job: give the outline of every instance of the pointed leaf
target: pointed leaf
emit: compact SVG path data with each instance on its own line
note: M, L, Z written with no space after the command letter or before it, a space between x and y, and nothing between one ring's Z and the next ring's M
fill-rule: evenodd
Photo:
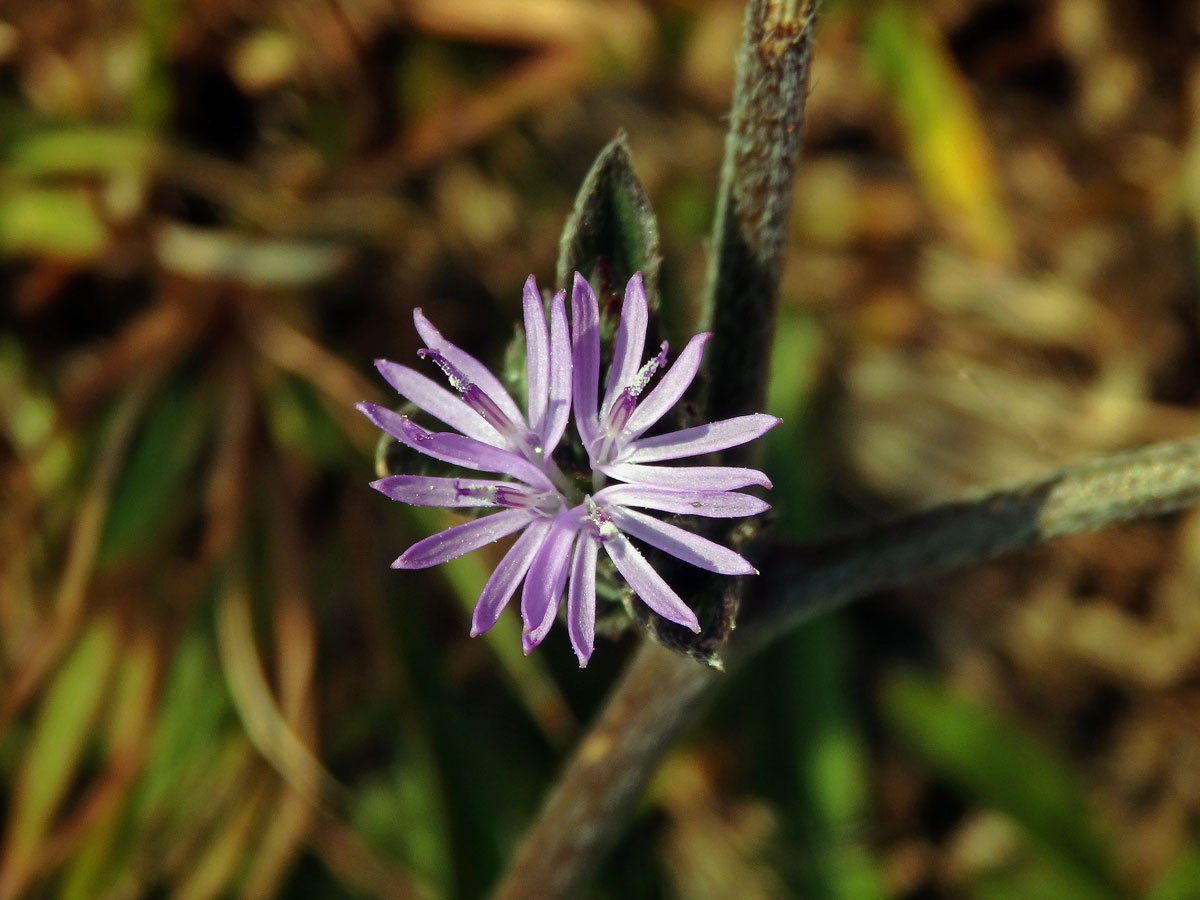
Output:
M561 238L557 275L559 286L569 287L574 272L578 271L599 287L603 295L615 289L623 290L630 277L640 270L651 311L657 308L657 281L660 257L658 228L645 191L635 172L625 135L621 133L602 150L585 179Z

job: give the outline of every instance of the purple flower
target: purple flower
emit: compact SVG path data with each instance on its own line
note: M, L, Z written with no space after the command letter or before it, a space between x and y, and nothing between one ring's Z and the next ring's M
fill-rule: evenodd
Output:
M685 467L647 465L726 449L756 439L781 421L767 414L748 415L642 438L681 398L697 374L709 332L695 335L657 385L638 402L655 372L666 365L667 343L663 342L657 355L641 365L648 322L648 307L640 273L629 280L614 343L614 354L602 403L598 403L600 359L599 316L597 300L588 282L576 273L572 294L573 376L573 399L577 429L585 447L594 473L621 481L680 488L725 491L753 485L771 487L768 478L757 470L735 467Z
M599 397L599 314L596 298L587 282L577 273L572 294L572 321L569 335L562 291L552 298L548 329L533 276L524 289L528 392L527 415L523 415L498 380L479 361L444 339L417 309L413 321L428 346L418 353L443 369L457 395L408 367L381 360L376 365L392 386L408 400L458 432L429 432L406 417L370 402L357 406L378 426L418 453L472 470L500 474L504 479L391 475L371 485L393 499L411 504L460 508L495 507L499 511L454 526L414 544L392 564L397 568L422 568L442 563L516 532L521 533L490 576L474 609L471 633L475 636L491 627L522 582L523 648L529 653L548 634L566 590L568 634L582 666L593 652L596 610L596 565L601 547L636 595L657 614L698 633L699 619L630 542L631 537L706 570L729 575L756 573L748 561L732 550L639 510L713 517L753 516L769 507L762 499L735 491L750 485L771 486L763 472L739 467L647 465L724 449L756 438L780 421L768 415L750 415L650 437L642 437L681 397L696 375L707 334L697 335L654 388L638 401L657 370L666 366L666 343L651 361L641 366L649 312L640 274L629 281L615 340L614 357L603 401ZM558 468L551 454L564 433L571 405L591 469L589 495Z
M591 463L593 495L556 518L562 549L543 549L556 591L542 597L547 607L522 606L526 652L542 640L553 622L567 570L567 534L575 532L567 599L567 621L570 638L581 665L586 665L594 647L595 566L601 546L637 596L658 615L699 633L700 627L694 611L674 592L627 538L633 537L696 566L726 575L755 574L755 568L736 552L682 528L637 511L640 507L675 514L727 517L753 515L770 508L763 500L734 490L749 485L771 486L765 475L754 469L716 466L663 467L644 464L687 457L735 446L757 438L781 421L769 415L745 416L643 439L641 435L665 415L689 387L698 370L703 346L710 334L697 335L642 403L636 402L658 368L665 367L667 344L646 365L640 365L648 322L648 307L640 273L629 280L615 338L614 355L603 400L599 402L599 308L589 282L576 272L572 293L573 399L576 427ZM628 483L604 486L608 478Z
M518 531L523 532L487 581L474 611L472 635L492 626L549 534L555 518L565 507L563 490L574 490L551 458L569 418L571 357L563 291L551 301L549 330L534 278L530 276L524 289L528 392L526 417L496 377L477 359L444 339L418 309L414 313L415 328L428 345L418 354L435 362L447 376L457 396L411 368L384 360L377 361L378 370L403 397L458 432L430 432L405 416L371 402L357 404L372 422L409 448L437 460L469 469L506 475L511 481L396 474L371 483L387 497L414 505L453 507L498 507L500 511L455 526L414 544L392 563L394 568L411 569L430 567L455 558Z

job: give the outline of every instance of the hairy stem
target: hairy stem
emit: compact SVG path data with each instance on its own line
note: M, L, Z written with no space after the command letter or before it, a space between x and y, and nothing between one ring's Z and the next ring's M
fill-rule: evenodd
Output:
M988 490L887 523L806 546L761 540L747 552L765 575L744 581L746 596L737 628L724 654L730 667L744 661L773 639L818 614L872 594L1081 531L1169 512L1200 501L1200 438L1092 460L1013 487ZM705 361L710 379L705 411L712 420L757 411L763 404L767 364L794 172L799 157L815 2L811 0L750 0L718 208L704 326L715 333ZM575 750L494 897L500 900L535 897L557 900L577 895L615 840L666 751L722 681L720 672L648 643L639 650L593 727ZM722 463L742 461L727 453Z
M721 676L719 672L648 641L643 644L615 689L604 711L574 751L565 771L561 773L538 819L525 834L520 849L494 896L494 900L565 900L579 895L587 880L614 843L659 762L681 729L691 720L699 702L708 695Z
M983 492L846 535L803 545L763 542L756 548L762 579L750 579L740 624L728 646L727 663L735 667L774 639L816 615L880 592L1072 534L1174 511L1200 502L1200 439L1190 439L1099 458L1017 485ZM623 820L613 813L628 812L670 745L720 683L721 676L691 660L649 644L639 652L595 727L580 746L539 821L539 853L568 846L574 852L608 848ZM570 869L561 858L552 865L557 877L566 878ZM586 859L581 875L595 863ZM552 841L554 835L568 837L566 842Z
M705 329L714 332L705 359L709 388L705 403L708 421L759 411L764 404L772 333L795 172L800 156L816 0L749 0L738 62L738 73L718 200L705 307ZM575 752L494 896L499 900L535 897L550 900L575 896L618 834L660 758L719 677L716 671L649 643L638 652L601 717ZM735 449L722 462L735 463L748 460Z
M820 613L875 593L1072 534L1181 509L1200 501L1200 438L1159 444L1129 453L1103 457L1012 487L983 492L854 533L807 545L762 542L755 555L764 576L750 581L741 623L730 642L727 658L730 667L743 662L771 640ZM508 900L527 897L564 898L574 895L614 841L662 756L723 679L717 671L649 643L640 649L598 720L573 755L496 896Z
M801 151L811 49L816 17L816 0L751 0L747 8L744 33L738 60L738 75L720 185L705 302L705 329L714 333L704 361L710 377L706 413L710 421L758 411L763 408L781 268L786 244L794 178Z
M769 641L817 614L863 597L1069 535L1178 510L1200 501L1200 438L1152 445L1132 452L1099 457L1016 486L982 492L852 534L802 546L761 546L763 580L748 591L735 647L730 652L735 662Z

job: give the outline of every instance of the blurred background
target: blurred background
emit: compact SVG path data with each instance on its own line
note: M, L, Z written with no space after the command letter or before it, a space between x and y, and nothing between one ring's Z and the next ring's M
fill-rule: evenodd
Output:
M0 898L475 898L494 883L568 750L597 709L638 638L601 638L589 669L579 670L561 629L524 659L512 610L485 638L467 638L469 610L498 553L493 547L432 571L397 573L387 565L409 543L453 521L439 510L411 510L371 492L375 435L351 404L391 398L371 365L380 356L419 366L410 309L421 305L450 339L494 363L513 334L526 275L550 286L562 224L593 156L622 127L660 220L666 328L677 341L695 328L743 5L731 0L13 0L0 7ZM1200 210L1200 6L1107 0L827 1L819 28L770 404L786 420L767 447L779 530L811 537L1113 450L1196 433L1199 365L1196 220ZM1200 512L1072 539L816 621L729 678L717 702L669 757L593 890L595 898L1200 898Z

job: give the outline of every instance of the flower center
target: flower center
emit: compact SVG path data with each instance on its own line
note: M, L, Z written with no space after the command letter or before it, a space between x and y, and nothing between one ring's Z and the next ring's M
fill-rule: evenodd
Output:
M618 535L619 531L613 522L611 516L606 508L595 503L589 494L585 499L585 504L588 511L585 518L593 527L601 543L605 543Z

